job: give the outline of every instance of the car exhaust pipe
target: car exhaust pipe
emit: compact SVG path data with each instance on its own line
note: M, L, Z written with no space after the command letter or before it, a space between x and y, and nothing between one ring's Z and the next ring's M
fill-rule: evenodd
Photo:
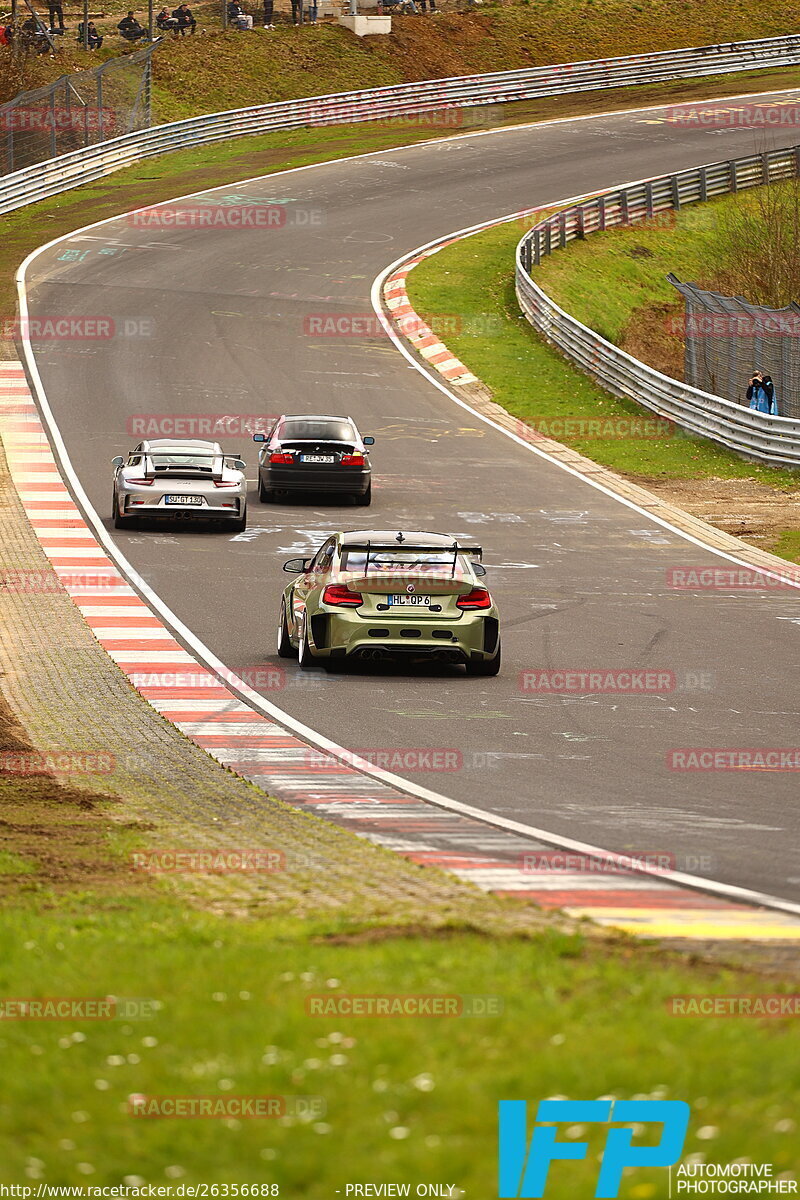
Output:
M359 652L359 656L362 660L367 661L376 662L384 660L387 657L384 650L377 648L364 648Z
M434 657L434 662L453 664L458 663L462 661L461 655L457 651L449 650L440 650L435 652Z

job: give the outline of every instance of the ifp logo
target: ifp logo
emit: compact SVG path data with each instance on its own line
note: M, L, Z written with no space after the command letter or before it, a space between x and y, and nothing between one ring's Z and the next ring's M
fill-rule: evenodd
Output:
M585 1159L588 1147L587 1142L558 1142L556 1123L613 1123L624 1126L608 1129L595 1192L595 1198L617 1198L624 1169L628 1167L668 1167L679 1160L684 1144L690 1113L689 1105L682 1101L618 1101L606 1100L584 1101L545 1100L539 1102L535 1125L529 1147L527 1137L527 1105L525 1101L499 1101L499 1197L503 1200L525 1200L544 1197L551 1161ZM663 1129L659 1144L652 1146L632 1146L633 1124L662 1123Z

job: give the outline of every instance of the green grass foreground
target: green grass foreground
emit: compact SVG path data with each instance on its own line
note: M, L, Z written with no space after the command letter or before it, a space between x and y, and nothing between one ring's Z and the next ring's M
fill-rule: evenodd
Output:
M52 906L11 908L0 918L0 996L130 997L148 1001L153 1015L101 1021L3 1021L0 1025L3 1083L0 1101L0 1183L112 1185L123 1183L279 1183L282 1195L327 1200L348 1182L447 1182L483 1199L496 1195L496 1104L500 1098L671 1097L691 1102L692 1118L685 1150L722 1163L744 1155L787 1172L797 1163L793 1121L800 1095L800 1066L791 1019L675 1018L666 1007L671 994L776 992L775 982L679 961L653 949L581 940L561 933L491 939L471 933L334 937L319 923L226 920L185 909L173 899L64 897ZM489 1016L369 1018L309 1016L307 998L355 993L439 994L494 997L501 1011ZM145 1119L127 1114L130 1095L319 1097L300 1114L271 1119ZM547 1195L559 1200L592 1195L603 1130L569 1130L569 1138L589 1137L588 1163L554 1166ZM665 1172L641 1169L624 1182L620 1195L631 1200L666 1196Z
M749 463L712 444L678 430L666 437L593 437L570 434L569 422L600 420L611 423L623 417L648 424L653 415L633 402L611 397L543 340L521 315L513 287L514 249L528 223L514 221L457 242L420 263L408 277L408 292L417 312L441 316L446 325L455 313L460 319L460 332L443 334L447 345L492 390L494 400L525 423L543 430L554 429L553 437L603 465L627 475L670 478L752 478L780 489L797 488L797 475L789 471ZM555 253L547 266L548 275L536 274L542 286L549 290L556 272L563 285L556 297L573 314L609 337L620 322L619 307L624 280L608 280L595 256L602 247L605 234L562 252ZM638 258L625 267L632 273L640 270ZM653 230L654 242L664 232ZM574 271L584 270L577 281ZM579 295L582 303L571 306ZM653 260L646 259L648 272Z

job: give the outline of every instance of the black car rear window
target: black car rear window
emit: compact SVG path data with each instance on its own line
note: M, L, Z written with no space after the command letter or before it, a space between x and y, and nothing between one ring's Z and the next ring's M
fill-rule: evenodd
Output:
M293 419L285 422L278 434L279 440L295 439L300 440L327 440L351 442L356 438L354 427L348 422L334 420L326 421Z

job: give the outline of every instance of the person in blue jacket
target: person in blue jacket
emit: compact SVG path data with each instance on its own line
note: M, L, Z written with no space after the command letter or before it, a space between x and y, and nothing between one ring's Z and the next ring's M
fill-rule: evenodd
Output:
M763 375L762 380L762 386L767 396L768 406L767 412L771 415L780 415L778 405L774 384L770 375Z
M765 413L769 413L769 402L767 394L765 390L761 372L755 372L750 381L746 395L750 409Z

